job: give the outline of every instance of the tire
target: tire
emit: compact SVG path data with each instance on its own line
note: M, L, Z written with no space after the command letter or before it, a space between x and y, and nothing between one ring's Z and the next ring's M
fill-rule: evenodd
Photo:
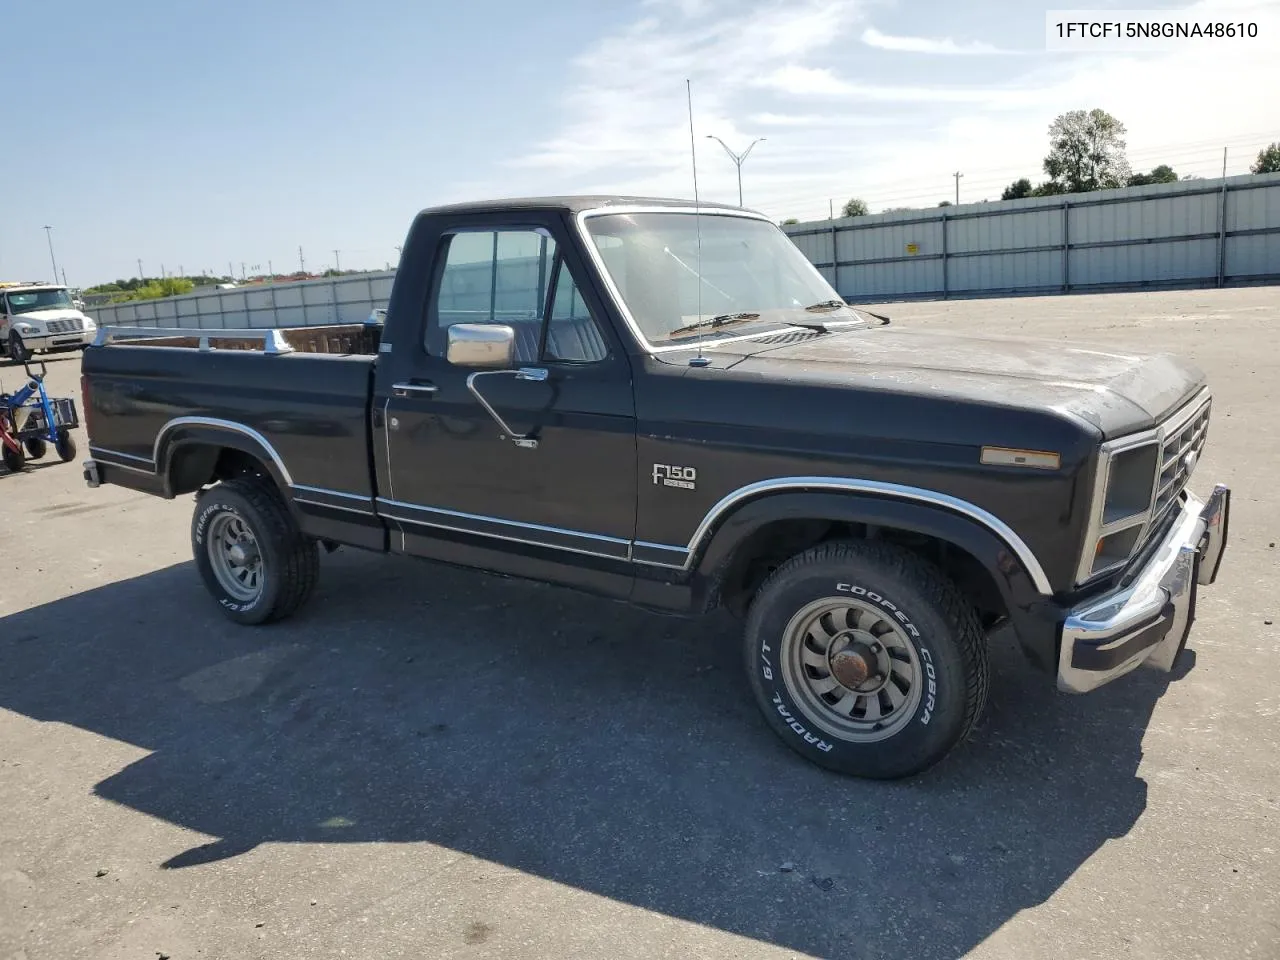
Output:
M8 355L14 363L23 363L30 359L33 354L25 345L19 333L15 330L10 332L8 343Z
M24 441L27 457L33 460L37 460L43 457L47 451L47 442L41 438L33 437Z
M77 447L74 438L69 431L64 429L59 431L55 445L55 450L62 462L69 462L75 459L77 452Z
M6 444L0 443L0 449L2 449L2 455L3 463L10 473L19 473L23 471L25 464L25 456L21 450L14 450Z
M320 574L317 543L303 534L276 489L258 478L237 478L218 485L200 495L192 520L191 537L195 564L206 587L226 615L236 623L255 625L277 621L292 615L310 595ZM237 545L242 549L238 555L232 552ZM256 580L252 575L256 555ZM234 538L237 542L231 547L226 546Z
M990 681L986 639L973 606L941 571L910 551L880 542L843 541L819 545L787 561L764 582L751 603L745 631L746 664L753 693L769 725L788 745L815 764L840 773L872 779L894 779L914 775L936 764L970 733L985 706Z

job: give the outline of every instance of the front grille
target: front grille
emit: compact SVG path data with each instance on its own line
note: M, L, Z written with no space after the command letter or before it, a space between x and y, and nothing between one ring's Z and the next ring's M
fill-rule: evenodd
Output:
M76 318L69 319L60 319L52 320L47 322L47 329L50 334L60 334L74 332L78 332L83 330L83 320Z
M1157 529L1161 520L1175 503L1188 481L1191 472L1205 445L1209 420L1211 401L1206 399L1189 413L1181 412L1175 416L1166 429L1161 449L1161 462L1153 513L1153 521L1148 529Z

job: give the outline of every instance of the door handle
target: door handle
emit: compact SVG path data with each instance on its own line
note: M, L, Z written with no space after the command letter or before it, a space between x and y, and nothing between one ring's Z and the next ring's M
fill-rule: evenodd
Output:
M404 382L394 384L392 388L393 396L401 398L423 397L433 395L438 392L438 387L434 384L426 382Z

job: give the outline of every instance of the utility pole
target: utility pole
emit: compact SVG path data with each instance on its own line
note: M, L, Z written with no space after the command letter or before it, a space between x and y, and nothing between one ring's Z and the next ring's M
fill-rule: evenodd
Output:
M275 274L274 273L273 265L271 259L268 262L268 270L270 278L274 279Z
M68 282L66 277L65 268L62 268L61 272L63 284L63 286L69 286Z
M394 248L397 253L397 266L402 258L402 246L397 244Z
M340 273L341 271L339 256L340 251L336 249L334 250L335 262L335 271Z
M742 154L737 154L728 147L719 137L707 134L707 138L717 140L734 163L737 169L739 206L743 206L742 179L742 166L756 144L768 138L759 138L752 142Z
M228 275L229 279L234 280L234 268L232 262L228 261Z
M1224 146L1223 157L1223 171L1222 175L1224 180L1225 180L1227 173L1227 158L1228 148Z
M178 276L181 277L185 277L185 270L184 266L180 264Z
M953 175L955 179L955 202L958 207L960 202L959 183L960 179L965 175L961 172L957 171Z
M144 279L142 262L140 258L137 259L138 272L138 276L140 281Z
M54 250L51 235L52 227L46 224L44 228L46 231L53 270L53 282L56 284L58 280L59 272L54 254Z
M834 214L833 199L829 199L829 219L834 219Z
M163 263L162 264L161 275L161 279L165 279L167 276L167 272L165 267Z
M300 272L305 274L305 261L303 257L303 249L301 245L299 245L298 250L299 256Z
M247 274L245 261L241 263L242 277L242 281L247 281Z

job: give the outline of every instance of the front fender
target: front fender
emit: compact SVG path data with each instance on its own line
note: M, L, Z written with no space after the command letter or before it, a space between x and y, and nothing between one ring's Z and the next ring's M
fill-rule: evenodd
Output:
M1011 543L1004 534L978 520L941 506L870 494L792 491L769 494L749 500L734 509L716 525L693 560L697 578L707 584L714 583L742 544L763 527L781 521L817 520L896 529L934 537L971 556L986 570L1000 595L1028 655L1037 663L1052 664L1054 660L1051 620L1055 609L1043 588L1043 573L1038 578L1021 558L1030 552L1023 542Z

